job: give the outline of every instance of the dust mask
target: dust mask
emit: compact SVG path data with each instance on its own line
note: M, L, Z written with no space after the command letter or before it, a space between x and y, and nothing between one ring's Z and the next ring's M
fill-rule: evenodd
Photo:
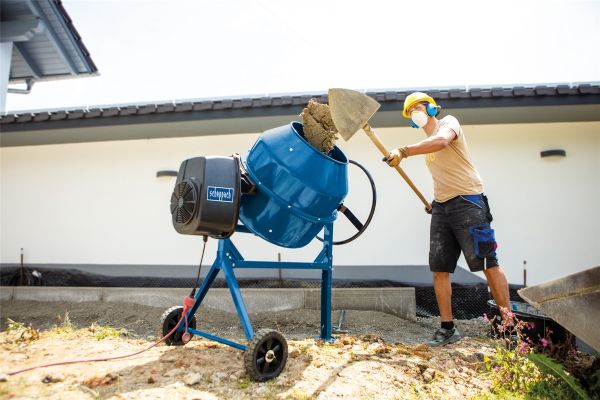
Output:
M411 114L411 118L414 123L420 128L422 128L426 125L428 121L428 117L426 113L422 111L415 111Z

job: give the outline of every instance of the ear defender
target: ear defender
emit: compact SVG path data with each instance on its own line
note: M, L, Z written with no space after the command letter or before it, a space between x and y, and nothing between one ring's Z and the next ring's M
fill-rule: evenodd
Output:
M426 111L429 116L434 117L438 115L441 109L441 106L435 106L432 104L427 102Z

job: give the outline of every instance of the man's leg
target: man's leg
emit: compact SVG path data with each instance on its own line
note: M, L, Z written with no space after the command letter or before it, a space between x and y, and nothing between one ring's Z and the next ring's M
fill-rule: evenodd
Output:
M437 302L440 314L440 318L442 322L448 322L453 321L451 300L452 294L451 282L448 272L433 272L434 288Z
M448 223L448 218L444 209L445 205L442 205L434 201L432 204L433 210L430 231L430 244L429 263L430 269L433 273L434 287L437 302L441 320L441 327L437 329L432 339L426 343L432 346L440 346L454 342L460 339L460 334L454 326L451 305L452 291L450 277L450 273L454 272L461 249Z
M502 309L510 310L510 297L508 283L505 275L503 271L499 265L498 267L492 267L484 270L484 273L488 282L488 284L492 292L493 298L497 305ZM504 314L503 317L504 320Z

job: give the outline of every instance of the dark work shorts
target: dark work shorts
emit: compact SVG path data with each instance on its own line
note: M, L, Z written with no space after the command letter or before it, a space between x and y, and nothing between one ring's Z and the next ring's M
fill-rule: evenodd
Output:
M461 250L471 271L482 271L486 268L499 266L496 254L496 244L494 232L490 225L492 218L486 196L481 195L458 196L442 203L434 201L432 205L432 215L430 231L430 248L429 259L430 271L454 273Z

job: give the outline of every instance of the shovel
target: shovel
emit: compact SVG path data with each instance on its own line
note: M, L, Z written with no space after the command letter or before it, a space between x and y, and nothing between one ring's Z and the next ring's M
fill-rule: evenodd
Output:
M385 157L389 156L389 151L370 127L368 121L380 107L379 103L365 94L347 89L335 88L331 88L328 92L330 112L334 123L338 131L345 141L350 140L355 133L362 129ZM431 205L420 192L399 165L394 167L423 203L427 211L431 212Z

